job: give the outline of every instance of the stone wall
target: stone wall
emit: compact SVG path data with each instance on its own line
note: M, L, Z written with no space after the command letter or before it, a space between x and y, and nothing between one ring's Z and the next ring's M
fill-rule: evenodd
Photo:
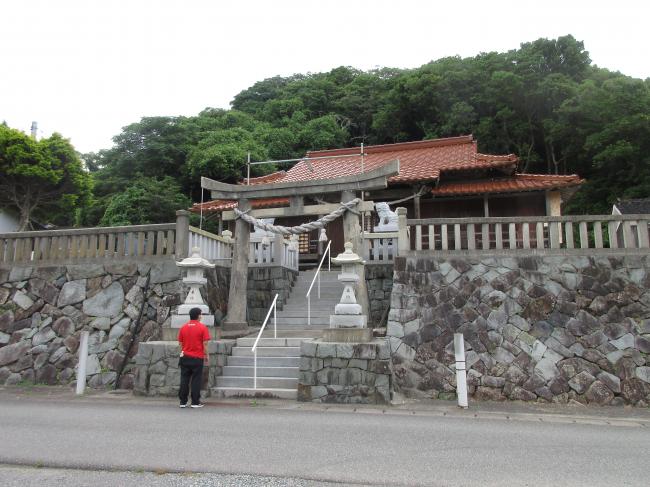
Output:
M279 294L278 301L278 309L282 309L282 305L286 302L292 286L297 277L298 272L282 267L251 267L248 271L247 291L248 295L248 305L247 303L248 321L250 326L261 326L276 293Z
M396 388L407 395L452 398L455 390L453 332L463 332L466 344L469 394L479 399L567 402L647 406L650 398L650 258L647 254L613 253L598 257L559 252L526 257L492 256L434 256L418 253L396 259L387 334L390 341Z
M102 387L113 385L132 338L132 332L142 304L146 302L140 329L119 386L128 389L133 384L132 359L138 349L138 342L159 338L162 325L168 323L172 306L179 303L183 289L179 271L172 259L148 263L137 262L93 263L44 267L14 267L9 270L0 270L0 384L15 384L23 381L50 384L66 384L76 381L77 352L81 331L90 331L87 377L89 387ZM151 280L147 293L144 288L148 271L151 270Z
M393 264L368 264L364 267L370 307L369 325L374 327L385 326L387 313L390 305L390 298L393 282Z
M134 374L134 394L150 396L177 396L180 383L179 354L180 350L177 343L171 342L151 341L153 342L141 343L135 359ZM222 340L208 342L209 366L203 368L202 397L209 397L211 388L216 386L216 378L222 374L223 367L226 363L226 357L230 355L236 340Z
M391 366L388 340L376 339L367 343L328 343L317 340L305 341L301 343L301 356L298 389L298 400L305 402L386 404L390 402L391 384Z

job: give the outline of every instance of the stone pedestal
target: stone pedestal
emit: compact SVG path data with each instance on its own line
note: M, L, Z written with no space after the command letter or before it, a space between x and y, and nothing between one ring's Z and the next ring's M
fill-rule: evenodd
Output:
M249 327L247 322L223 322L221 326L221 332L220 336L223 338L238 338L246 336L250 334L251 330Z
M322 338L324 342L351 343L363 343L372 340L373 336L372 330L369 328L330 328L322 331Z

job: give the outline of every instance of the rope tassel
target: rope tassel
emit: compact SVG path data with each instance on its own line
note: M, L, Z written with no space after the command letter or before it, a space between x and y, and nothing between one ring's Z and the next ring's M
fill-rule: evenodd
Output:
M342 203L338 209L322 217L315 221L302 224L298 226L288 227L278 225L268 224L234 207L234 211L237 216L252 225L263 230L278 234L287 235L292 234L297 235L324 228L327 224L341 216L347 211L355 211L351 209L362 201L360 198L356 198L346 203Z

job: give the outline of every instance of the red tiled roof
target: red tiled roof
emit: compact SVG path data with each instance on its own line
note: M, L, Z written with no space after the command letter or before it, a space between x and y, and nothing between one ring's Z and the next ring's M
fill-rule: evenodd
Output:
M213 200L202 204L198 203L194 204L189 210L198 214L202 208L204 212L211 211L221 211L230 210L237 207L237 201L233 200ZM289 204L289 198L277 197L279 198L254 199L249 201L253 209L262 208L288 206Z
M503 155L491 155L477 153L477 144L472 135L463 136L403 143L369 146L364 146L364 172L379 168L396 159L400 162L399 174L388 179L389 184L393 184L437 180L442 172L478 169L507 168L514 172L519 159L513 154ZM361 173L360 147L308 152L306 158L300 161L285 173L281 171L257 178L251 178L250 184L265 184L279 182L299 183L304 181L322 179L332 179ZM217 200L203 204L203 211L220 211L235 208L236 201ZM286 197L260 200L251 200L254 208L268 207L289 203ZM200 205L194 205L191 211L200 211Z
M475 194L520 192L556 189L580 185L584 181L577 175L560 176L554 175L517 174L509 178L486 180L480 180L465 182L456 182L442 183L430 192L436 196L457 196Z
M286 176L286 171L278 171L273 173L258 177L250 178L250 185L267 184L280 181ZM245 178L241 184L246 184L246 180Z
M400 161L400 170L398 175L389 178L388 182L394 184L438 179L441 172L475 169L482 169L511 166L514 170L518 161L515 155L496 156L479 154L473 137L471 135L458 137L365 147L364 172L378 168L396 159ZM307 157L320 159L302 160L288 171L282 182L298 182L317 179L327 179L361 173L360 147L350 148L308 152Z

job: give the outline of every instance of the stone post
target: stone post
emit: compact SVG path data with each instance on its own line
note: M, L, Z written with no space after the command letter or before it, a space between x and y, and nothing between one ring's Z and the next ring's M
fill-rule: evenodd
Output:
M175 254L176 260L181 260L185 258L189 255L189 212L185 210L178 210L176 213L177 218L176 223L176 250Z
M358 215L350 211L346 211L343 215L343 221L344 241L351 243L354 249L362 250L362 238ZM367 285L365 275L365 268L361 264L357 270L359 277L359 281L357 285L357 302L361 305L363 314L368 316L370 311ZM354 191L343 191L341 195L341 200L344 204L356 198Z
M281 234L275 234L273 242L274 247L273 258L274 264L277 266L281 266L283 263L283 250L284 250L283 246L284 236Z
M407 221L407 209L403 207L399 207L395 210L398 216L398 255L402 256L406 254L410 249L410 243L408 234Z
M227 316L222 325L224 336L236 335L246 333L248 329L246 313L247 297L247 285L250 241L250 225L240 218L236 220L232 262L231 269ZM240 210L245 211L251 208L250 202L245 199L240 199L238 205Z

